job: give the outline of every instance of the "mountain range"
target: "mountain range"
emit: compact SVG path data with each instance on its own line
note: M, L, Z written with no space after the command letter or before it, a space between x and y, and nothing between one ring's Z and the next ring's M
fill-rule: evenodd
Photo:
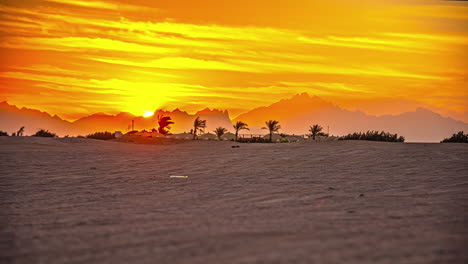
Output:
M264 124L265 120L275 119L280 121L282 128L289 133L304 134L312 124L319 124L323 126L325 132L329 132L332 135L342 135L350 133L371 130L381 130L405 136L406 140L410 142L438 142L442 139L449 136L459 131L468 131L468 124L448 117L444 117L439 114L423 108L418 108L411 112L407 112L397 115L372 116L358 111L350 111L334 105L316 96L310 96L306 93L298 94L291 98L282 100L265 107L260 107L240 115L233 120L234 122L241 120L250 125L252 133L261 133L260 127Z
M170 116L174 123L171 129L171 133L176 133L189 132L192 128L194 119L198 116L202 119L207 120L207 125L206 132L212 131L219 126L231 128L232 126L228 111L208 108L197 112L193 115L178 109L172 111L156 110L153 116L149 117L136 116L129 113L122 112L115 115L100 113L90 115L71 122L38 110L25 108L19 108L6 102L0 102L0 130L8 132L10 134L17 131L20 127L25 126L25 135L29 135L33 134L40 129L46 129L58 134L60 136L68 135L72 136L77 135L85 135L99 131L121 131L126 132L132 130L132 120L134 125L134 130L150 130L157 127L157 115L163 115Z
M227 110L211 109L207 108L193 114L177 109L170 111L158 109L152 117L135 116L129 113L121 113L114 115L99 113L84 117L72 122L60 118L37 110L25 108L20 109L5 102L0 103L0 130L10 133L17 131L21 126L25 126L25 134L30 135L42 128L52 131L61 136L68 135L84 135L98 131L129 131L133 120L135 130L150 129L157 126L157 115L163 115L170 116L175 123L170 131L174 133L189 132L192 127L193 121L197 116L207 121L206 132L210 132L219 126L224 127L232 131L232 122L243 121L249 125L250 130L243 133L264 134L268 132L261 129L266 120L279 120L282 128L279 132L302 135L306 134L310 126L317 123L324 127L324 131L334 135L343 135L348 133L371 130L381 130L402 135L410 142L436 142L459 131L468 131L468 124L439 114L423 108L418 108L411 112L407 112L397 115L372 116L358 111L350 111L339 107L316 96L311 96L306 93L302 93L266 106L253 109L231 120Z

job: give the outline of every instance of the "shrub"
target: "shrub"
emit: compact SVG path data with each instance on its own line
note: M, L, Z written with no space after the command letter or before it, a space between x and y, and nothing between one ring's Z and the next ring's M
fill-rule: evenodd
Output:
M464 134L464 133L465 132L461 131L457 133L452 135L452 137L448 138L446 138L440 142L443 143L468 143L468 134Z
M57 137L57 135L56 134L49 131L47 130L41 129L34 134L31 136L38 137Z
M9 136L7 132L1 131L0 132L0 136Z
M137 130L133 130L128 132L124 135L132 135L138 133L138 131Z
M264 138L265 137L259 137L243 138L239 137L237 141L239 142L246 143L270 143L270 141L269 140Z
M397 134L392 134L387 132L381 131L382 132L376 131L368 131L364 133L363 132L353 133L343 136L338 138L338 140L361 140L374 141L395 142L404 142L405 140L406 139L402 136L398 136Z
M90 134L86 136L87 138L103 140L115 139L115 135L116 134L105 131L107 132L96 132L92 134Z

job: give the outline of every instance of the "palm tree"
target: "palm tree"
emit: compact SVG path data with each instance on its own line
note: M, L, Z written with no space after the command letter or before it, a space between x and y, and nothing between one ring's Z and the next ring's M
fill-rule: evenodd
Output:
M269 137L270 142L272 142L272 136L274 132L278 132L281 127L279 124L279 121L275 120L270 120L265 122L266 126L267 127L262 127L262 129L268 129L269 131L270 136Z
M214 130L214 131L219 140L221 141L221 137L228 131L227 129L222 127L219 127Z
M23 136L24 131L25 127L23 125L18 131L16 134L18 136Z
M170 125L174 124L170 116L159 115L157 116L158 120L158 126L159 124L158 131L158 132L163 135L170 135L170 134L169 130L171 129Z
M235 140L236 142L238 138L238 134L240 130L249 130L248 125L245 123L241 121L237 121L235 125L233 126L236 132L235 133Z
M310 136L311 136L313 140L315 140L317 135L319 135L323 129L323 127L317 124L314 124L314 125L310 127L309 131L311 132Z
M197 130L203 132L206 127L206 120L201 120L198 116L194 121L194 127L192 133L193 131L193 139L196 139L197 135Z

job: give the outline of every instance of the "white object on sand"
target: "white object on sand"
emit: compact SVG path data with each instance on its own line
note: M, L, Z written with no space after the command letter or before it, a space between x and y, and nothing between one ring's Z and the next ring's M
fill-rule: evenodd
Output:
M180 176L176 175L172 175L168 177L173 178L188 178L188 176Z

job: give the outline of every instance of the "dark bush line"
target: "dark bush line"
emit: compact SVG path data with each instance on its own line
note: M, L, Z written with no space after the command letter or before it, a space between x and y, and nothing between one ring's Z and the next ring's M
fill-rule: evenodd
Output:
M271 141L262 137L243 138L239 137L237 141L243 143L271 143Z
M387 132L381 131L382 132L376 131L369 131L365 132L351 133L349 134L338 138L338 140L361 140L374 141L395 142L404 142L405 140L406 139L402 136L398 136L397 134L392 134Z
M0 132L0 136L9 136L7 132L1 131Z
M86 137L92 139L106 140L115 139L115 135L116 134L105 131L107 132L96 132L92 134L87 135Z
M34 134L31 136L38 137L57 137L57 135L56 134L49 131L47 130L41 129Z
M464 134L464 133L465 132L461 131L457 133L452 135L452 137L443 139L441 142L442 143L468 143L468 134Z

